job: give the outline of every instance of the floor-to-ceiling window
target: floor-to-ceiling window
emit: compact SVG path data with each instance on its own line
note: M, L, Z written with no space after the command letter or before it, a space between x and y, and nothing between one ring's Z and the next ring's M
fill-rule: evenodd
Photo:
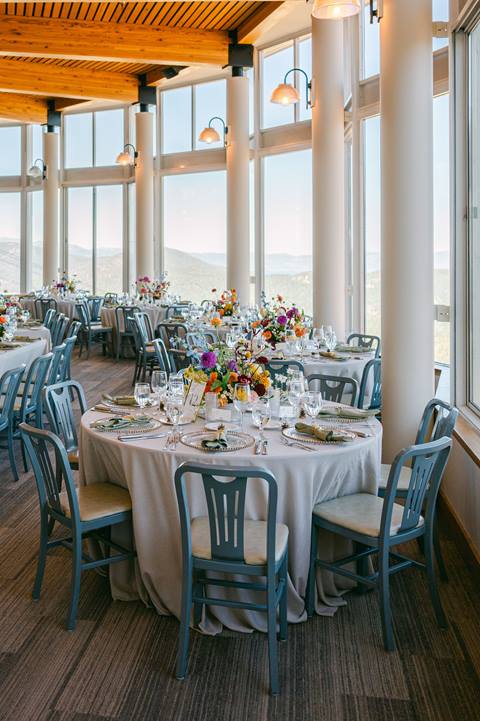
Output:
M5 193L0 193L0 216L1 220L0 241L0 254L1 258L0 267L0 291L20 292L21 268L21 196L20 192L7 192Z
M437 315L434 326L435 352L435 362L450 365L450 324L448 320L450 313L450 175L449 152L449 94L435 97L433 106L434 130L433 136L434 146L434 301L436 305Z
M467 399L470 405L476 412L480 412L480 24L469 34L469 78L470 82L469 103L469 206L469 251L468 306L469 328L468 338L469 364Z
M380 116L374 116L365 120L363 126L364 135L363 152L363 161L364 195L363 199L364 211L364 224L363 228L364 246L364 271L365 287L364 291L365 305L364 311L365 317L365 331L371 334L381 335L381 189L380 181L381 177L380 150Z
M204 173L194 173L166 176L164 180L163 203L165 264L172 287L172 292L197 302L210 298L213 288L223 290L226 286L226 174L224 170Z
M312 215L311 150L267 156L263 162L264 190L264 249L265 291L268 298L278 293L285 297L287 302L296 303L303 308L308 314L312 314Z
M69 274L77 276L83 288L93 290L93 189L90 187L68 188L67 199L68 204L67 217L68 221L67 226L68 268Z
M43 286L43 191L36 191L28 194L30 206L31 242L31 280L29 286L27 281L27 287L38 289Z

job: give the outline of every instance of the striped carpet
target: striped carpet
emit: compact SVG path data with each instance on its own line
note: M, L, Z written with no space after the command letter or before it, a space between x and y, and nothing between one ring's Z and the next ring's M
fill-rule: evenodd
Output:
M12 483L5 452L0 450L0 721L315 721L473 721L480 718L480 571L449 516L441 515L442 543L451 581L440 589L451 627L445 632L435 626L424 577L414 570L391 579L397 651L388 655L382 648L379 613L375 593L349 596L348 605L331 618L317 617L307 623L289 627L289 640L280 646L281 696L273 700L267 693L267 639L261 634L243 635L228 633L212 638L193 633L188 680L180 683L173 678L178 627L175 619L159 616L139 603L111 602L107 581L91 571L83 576L77 631L69 633L63 627L69 596L69 555L60 549L48 560L42 600L35 605L30 597L35 569L37 534L37 510L34 483L30 474L23 475L19 483ZM84 384L90 404L97 400L101 391L119 392L128 390L133 369L130 361L117 364L93 354L91 361L75 361L74 376Z

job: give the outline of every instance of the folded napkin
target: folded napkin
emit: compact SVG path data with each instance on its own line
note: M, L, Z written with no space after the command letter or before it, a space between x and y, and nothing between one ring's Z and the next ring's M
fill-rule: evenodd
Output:
M131 416L127 415L127 416L107 418L108 419L101 419L94 421L90 424L90 427L100 431L115 430L123 430L127 428L139 428L148 427L151 422L151 418L148 416Z
M338 344L336 350L341 352L360 353L371 353L373 349L363 346L343 344Z
M102 394L102 398L107 401L114 403L115 405L126 406L136 406L137 404L136 400L134 396L113 396L106 394Z
M339 418L361 420L373 417L379 413L378 409L374 410L360 409L352 407L338 406L322 407L319 415L330 416L334 416Z
M20 347L20 343L16 342L0 342L0 349L3 350L8 350Z
M226 437L225 427L223 424L218 427L218 429L212 439L207 440L207 439L202 440L201 444L204 449L209 450L220 450L228 447L228 443Z
M34 342L37 339L34 339L28 336L18 335L16 335L15 338L16 341L26 343Z
M94 410L102 412L107 412L111 414L112 413L112 409L111 405L109 405L100 403L94 406ZM115 412L117 415L122 416L129 415L129 411L125 410L117 410L116 408Z
M295 429L300 433L312 436L322 441L331 442L350 442L355 439L350 433L336 429L326 429L315 425L311 425L299 422L295 424Z
M319 354L323 357L325 357L332 360L343 361L349 360L348 359L344 357L339 355L334 351L330 352L331 351L323 351Z

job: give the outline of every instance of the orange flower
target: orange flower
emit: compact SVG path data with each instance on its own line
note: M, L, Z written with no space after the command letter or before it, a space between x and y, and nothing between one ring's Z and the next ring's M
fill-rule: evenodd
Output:
M218 375L217 372L212 372L210 375L210 382L213 384L214 381L217 380Z
M302 337L305 335L306 331L306 329L301 326L296 326L295 329L295 335L298 337Z
M213 317L210 322L213 327L219 327L222 323L221 318Z
M264 338L267 340L271 339L272 335L271 331L267 330L266 329L263 333Z
M260 325L260 321L257 320L252 323L252 328L256 329Z
M220 316L222 316L223 318L224 312L224 311L225 310L221 309L219 311Z
M236 383L238 379L238 374L234 372L231 372L229 378L228 382L229 384L234 383Z
M0 324L2 324L6 323L6 317L4 316L0 316Z

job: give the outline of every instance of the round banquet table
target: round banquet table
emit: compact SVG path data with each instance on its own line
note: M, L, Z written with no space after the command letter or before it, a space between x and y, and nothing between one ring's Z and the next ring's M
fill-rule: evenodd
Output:
M140 304L132 303L132 305L136 305L141 311L147 313L151 323L153 331L154 331L159 322L164 321L168 305ZM115 334L117 328L117 317L115 311L115 307L102 307L100 316L103 327L112 327ZM123 317L121 316L120 321L121 325L120 332L124 332L123 321Z
M76 304L78 301L72 298L63 298L52 296L51 299L56 301L57 305L57 311L67 316L70 320L74 320L76 317ZM30 312L32 318L36 318L35 305L35 298L24 298L19 301L22 307Z
M45 354L51 350L51 339L50 330L44 326L30 326L18 325L17 330L15 334L15 338L28 338L32 340L44 339L46 341L46 345Z
M380 470L382 428L378 421L371 419L357 428L364 430L367 423L371 435L346 444L320 445L312 452L280 444L280 431L268 431L269 451L267 456L255 456L252 448L229 453L207 454L178 443L175 451L165 451L165 438L120 442L116 433L95 431L90 426L91 422L107 415L90 410L82 417L80 433L80 484L110 481L128 489L132 498L134 535L137 557L136 562L117 564L109 568L113 599L124 600L142 599L146 604L153 604L159 613L180 617L182 568L181 539L174 479L174 472L183 461L191 461L224 466L261 467L271 471L278 483L277 520L289 526L288 622L294 623L306 620L304 601L308 572L312 508L319 502L339 496L360 492L376 494ZM221 631L223 626L237 631L266 630L266 614L223 607L208 607L201 627L204 632L213 634ZM352 585L340 577L319 571L317 577L317 613L333 615L335 608L345 603L341 594ZM267 495L264 483L257 478L248 483L245 510L246 519L265 520ZM207 515L202 480L197 476L188 483L191 517ZM329 559L346 549L341 540L326 533L319 540L320 553ZM131 530L125 525L116 539L128 543ZM184 432L201 429L204 421L182 427ZM241 592L243 601L252 592L228 589L231 598ZM258 435L246 416L245 431Z
M28 368L33 361L38 357L47 353L48 347L46 338L40 338L31 342L18 342L14 341L15 347L4 349L0 348L0 376L9 370L17 368L23 364Z

